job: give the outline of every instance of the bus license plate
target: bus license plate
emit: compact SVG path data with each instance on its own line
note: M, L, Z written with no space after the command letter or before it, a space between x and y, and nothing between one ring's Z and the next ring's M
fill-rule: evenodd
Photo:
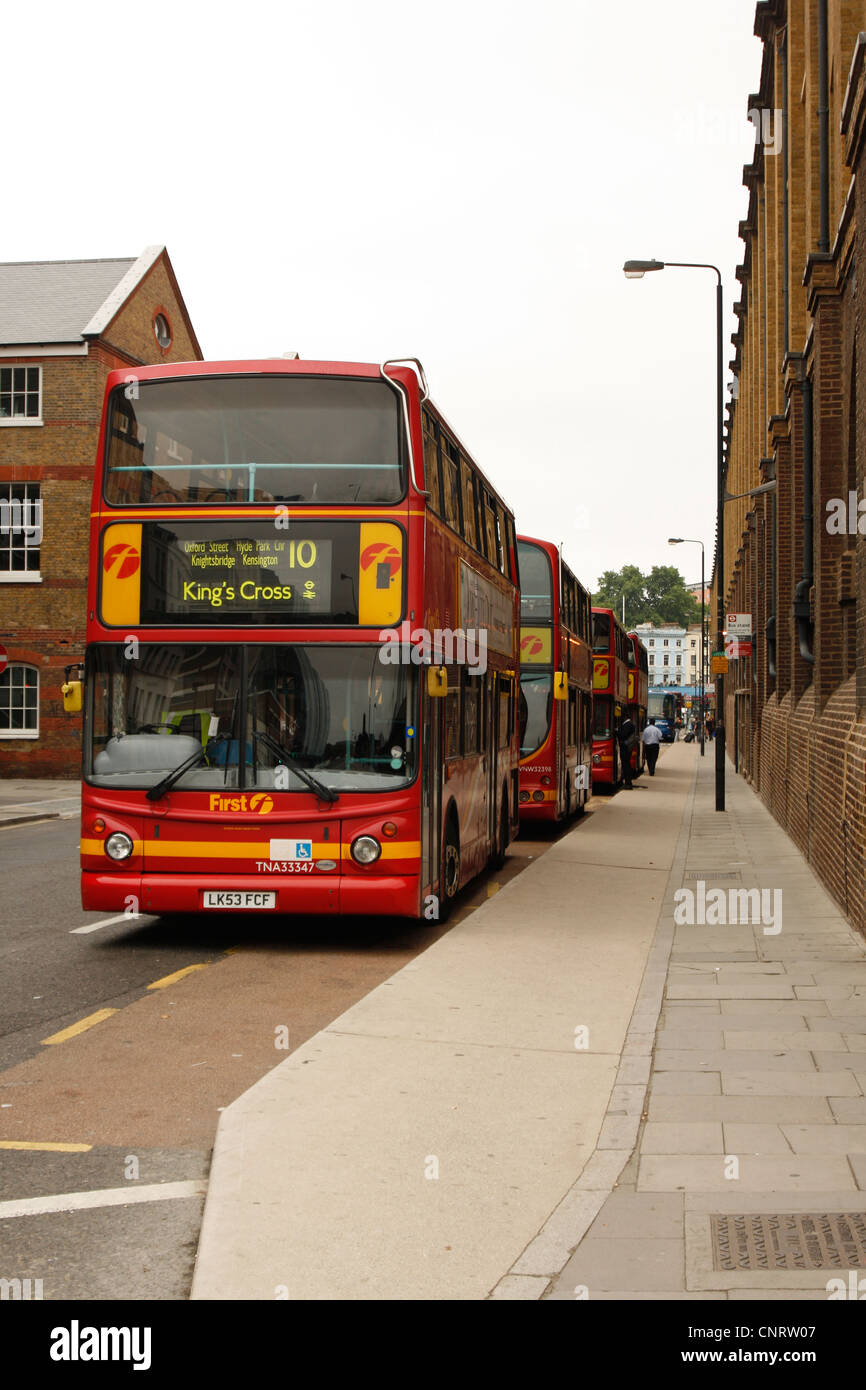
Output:
M276 905L276 892L233 890L229 891L203 891L203 907L214 909L249 910L274 909Z

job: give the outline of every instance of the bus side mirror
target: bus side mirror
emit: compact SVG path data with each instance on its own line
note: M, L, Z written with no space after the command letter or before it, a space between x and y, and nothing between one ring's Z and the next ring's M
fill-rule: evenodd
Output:
M76 713L82 711L82 682L77 680L64 683L61 688L63 697L64 709L65 713Z
M555 700L561 701L567 699L568 691L568 677L566 673L557 671L554 675L553 694Z
M445 667L428 667L427 672L427 688L428 696L432 698L440 698L446 696L448 691L447 671Z

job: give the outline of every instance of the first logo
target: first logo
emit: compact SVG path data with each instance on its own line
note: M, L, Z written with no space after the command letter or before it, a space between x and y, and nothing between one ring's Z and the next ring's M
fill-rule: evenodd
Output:
M140 555L138 549L130 543L118 543L111 546L105 551L103 559L103 568L106 573L117 579L127 579L136 573L140 566Z

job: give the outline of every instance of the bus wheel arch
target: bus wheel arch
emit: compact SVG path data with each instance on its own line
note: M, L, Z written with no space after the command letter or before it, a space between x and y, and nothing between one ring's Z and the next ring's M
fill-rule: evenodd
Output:
M447 809L443 827L440 881L440 922L447 919L460 886L460 843L459 824L456 805L452 800Z

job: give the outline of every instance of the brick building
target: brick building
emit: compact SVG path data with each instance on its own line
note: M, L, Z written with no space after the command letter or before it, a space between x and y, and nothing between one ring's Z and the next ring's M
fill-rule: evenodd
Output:
M740 232L745 244L732 364L737 386L727 412L727 490L731 494L762 492L725 505L725 610L753 613L754 655L734 661L725 684L728 753L808 859L858 928L866 930L866 499L866 315L866 3L861 0L767 0L757 5L755 29L764 46L759 90L747 102L762 113L753 161L743 170L750 201Z
M106 374L112 369L164 361L200 360L202 355L164 246L150 247L137 259L0 264L0 639L8 654L8 664L0 676L0 776L78 776L80 753L80 717L63 713L61 690L64 666L83 656L90 500Z

